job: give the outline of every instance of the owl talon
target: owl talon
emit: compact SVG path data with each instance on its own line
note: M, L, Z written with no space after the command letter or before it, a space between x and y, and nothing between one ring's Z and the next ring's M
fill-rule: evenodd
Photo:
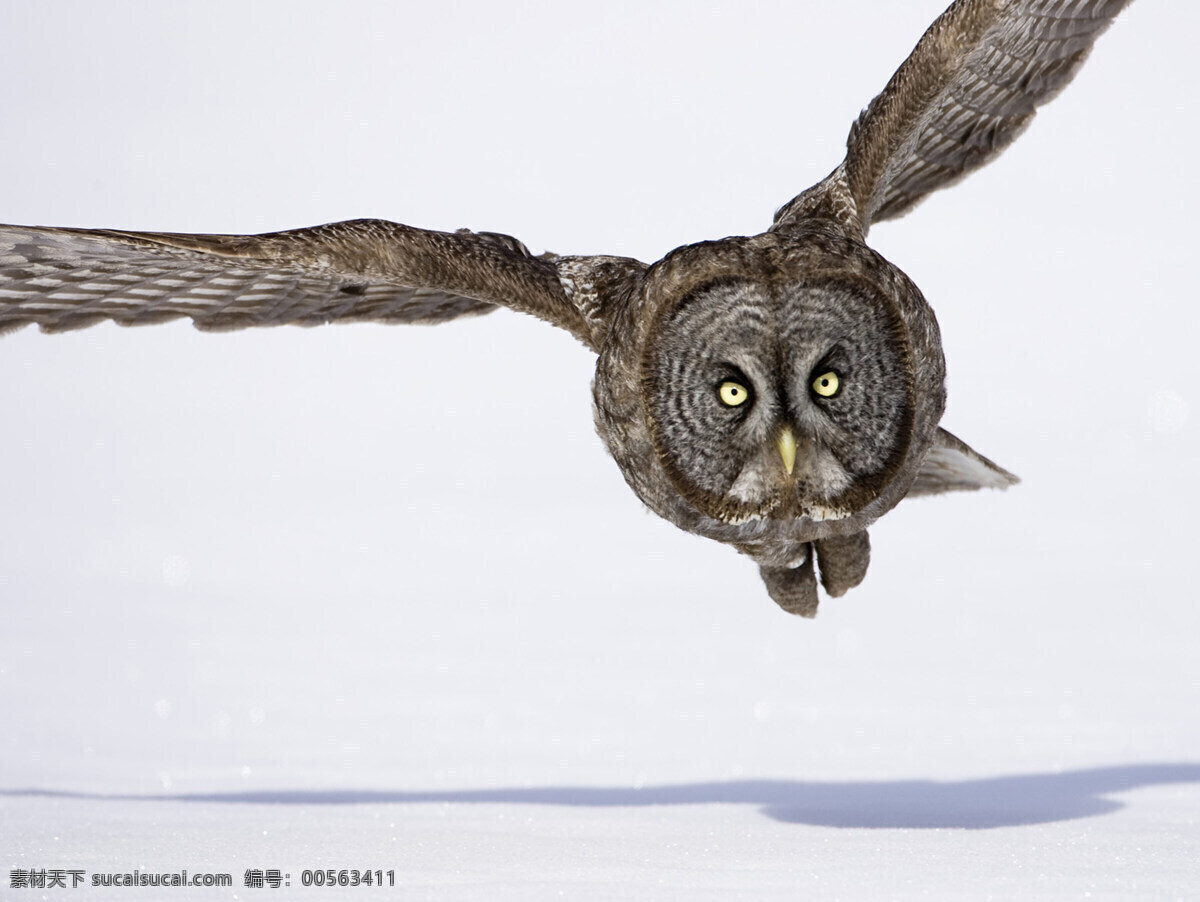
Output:
M815 543L821 582L827 594L832 597L839 597L862 582L868 569L870 554L870 545L867 530L849 536L825 538Z
M814 556L810 543L807 558L800 566L792 568L771 568L760 565L760 573L771 598L786 612L808 618L815 618L819 601L816 575L814 567Z

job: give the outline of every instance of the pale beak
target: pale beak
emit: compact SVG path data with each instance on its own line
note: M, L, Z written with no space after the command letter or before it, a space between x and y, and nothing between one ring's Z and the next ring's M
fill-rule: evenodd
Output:
M777 445L785 467L786 471L789 476L792 474L795 464L797 445L794 435L790 427L785 426L781 431L777 440Z

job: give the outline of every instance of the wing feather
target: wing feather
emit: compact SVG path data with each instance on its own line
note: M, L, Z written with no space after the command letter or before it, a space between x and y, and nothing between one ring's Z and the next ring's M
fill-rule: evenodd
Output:
M533 314L567 330L594 349L606 326L605 298L588 291L589 272L616 264L626 280L637 278L644 265L619 258L533 256L518 240L494 233L428 231L379 220L358 220L259 235L205 235L0 226L0 332L35 323L48 333L81 328L109 319L122 325L145 325L189 316L198 328L215 331L288 324L309 326L334 322L433 323L490 312L498 305Z
M822 188L835 191L838 215L855 220L864 235L872 223L903 215L933 191L946 187L993 159L1027 128L1038 107L1049 101L1071 81L1098 37L1130 0L957 0L934 22L880 94L866 108L850 130L845 161ZM817 195L807 192L778 211L775 228L783 228L815 208Z

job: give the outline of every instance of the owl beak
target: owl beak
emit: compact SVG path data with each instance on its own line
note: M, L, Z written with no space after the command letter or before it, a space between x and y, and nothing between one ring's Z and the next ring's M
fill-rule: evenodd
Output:
M790 427L784 426L779 435L777 441L777 445L785 467L786 471L789 476L792 474L795 464L797 445L795 437Z

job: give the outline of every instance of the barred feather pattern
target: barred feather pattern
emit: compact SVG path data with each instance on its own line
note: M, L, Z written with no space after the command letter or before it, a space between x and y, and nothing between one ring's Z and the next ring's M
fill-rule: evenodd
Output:
M122 325L145 325L189 316L200 330L216 331L287 324L311 326L333 322L432 323L486 313L501 305L538 316L564 328L591 346L599 326L597 302L586 289L590 258L572 258L568 272L560 274L554 255L532 256L518 240L494 233L433 232L376 220L361 220L253 236L176 234L0 226L0 332L35 324L48 333L82 328L108 319ZM569 290L577 279L581 284L575 300Z
M928 29L911 54L851 127L846 160L832 178L843 181L854 201L857 225L864 236L872 223L905 214L930 193L950 185L995 158L1029 125L1038 107L1048 102L1071 81L1099 36L1130 0L958 0ZM804 213L803 194L778 212L775 228L787 227Z

